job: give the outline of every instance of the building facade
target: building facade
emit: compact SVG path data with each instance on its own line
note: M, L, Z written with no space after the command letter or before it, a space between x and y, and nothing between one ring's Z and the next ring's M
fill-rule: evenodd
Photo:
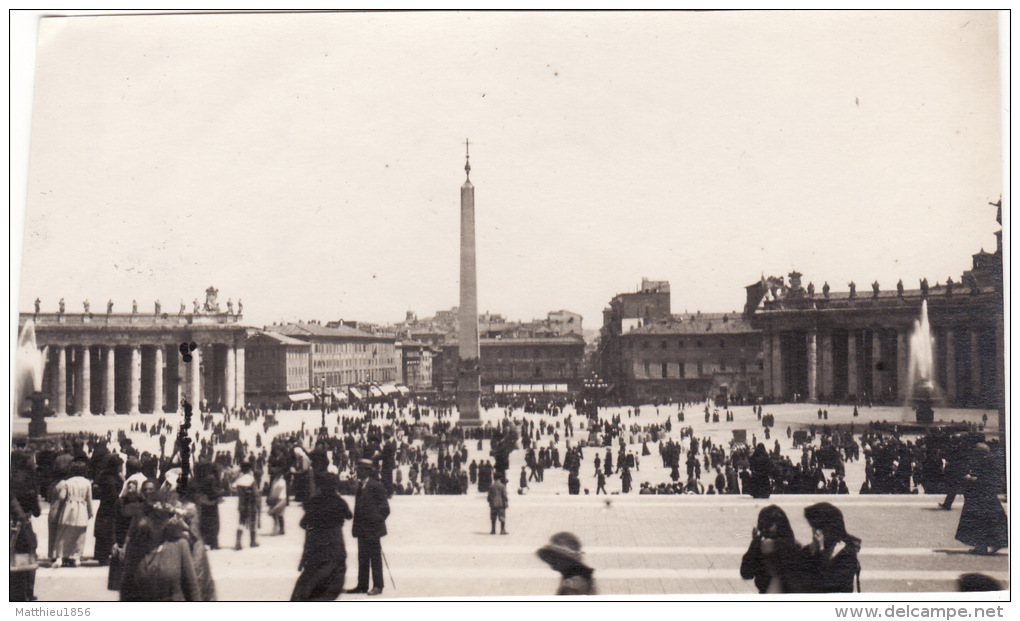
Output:
M213 296L212 303L185 315L183 303L178 314L162 313L157 303L155 313L140 313L135 304L131 313L113 313L111 302L106 313L22 313L19 318L19 328L32 319L43 362L42 391L56 415L126 414L178 412L182 398L205 411L231 410L244 405L246 329L239 324L241 313L221 312ZM185 362L182 347L192 359Z
M435 352L429 344L416 341L407 340L398 342L395 345L401 360L401 371L400 382L405 386L413 390L431 389L433 382L433 360Z
M480 363L482 391L487 394L500 393L572 393L580 390L583 380L584 339L576 334L561 337L480 339L481 359ZM456 343L446 343L437 361L434 370L434 385L445 391L452 390L456 383L456 362L458 354Z
M400 362L393 335L372 334L341 325L331 328L315 323L298 322L272 327L275 332L310 344L309 361L309 383L313 390L345 391L349 388L374 384L397 383L400 373Z
M282 405L311 399L310 343L271 331L254 331L248 337L245 348L246 363L245 396L247 403L261 407Z

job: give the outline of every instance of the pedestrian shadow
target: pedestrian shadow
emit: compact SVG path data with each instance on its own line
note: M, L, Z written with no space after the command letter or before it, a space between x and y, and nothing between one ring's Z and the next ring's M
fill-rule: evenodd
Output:
M962 548L937 548L932 550L935 553L940 553L948 555L959 555L976 556L991 557L1008 556L1008 553L1001 550L991 554L973 554L970 549Z

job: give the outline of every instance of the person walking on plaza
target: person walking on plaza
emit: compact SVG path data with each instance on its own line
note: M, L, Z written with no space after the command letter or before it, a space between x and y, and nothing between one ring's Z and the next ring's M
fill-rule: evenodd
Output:
M288 494L284 469L277 466L272 467L273 478L268 495L268 514L273 518L273 534L285 535L284 512L288 504Z
M508 507L508 496L506 491L505 476L497 476L489 490L488 495L488 502L490 509L491 530L490 535L496 535L496 524L497 518L500 523L500 535L508 535L505 527L506 515L506 510Z
M351 593L366 593L370 595L377 595L383 592L382 554L380 538L387 534L385 522L390 512L385 489L377 477L374 462L368 459L360 459L356 467L359 480L353 520L352 536L358 540L358 552L359 566L357 587L346 592ZM370 569L373 588L369 590Z
M553 569L561 574L561 580L556 595L597 595L597 590L593 576L594 570L584 563L581 542L576 536L568 532L561 532L553 535L548 543L537 551L537 555Z
M519 490L522 490L528 488L528 479L527 474L525 470L525 466L522 466L520 476L519 486Z
M237 529L235 550L241 550L243 533L246 528L250 531L250 548L259 547L256 538L256 531L259 514L258 505L258 491L252 469L251 461L244 461L241 465L241 475L234 483L238 498L239 521Z
M304 504L305 514L299 524L306 532L303 552L298 569L302 572L292 592L291 601L333 601L342 593L346 570L346 553L343 535L343 522L352 517L349 507L339 493L339 481L335 476L327 472L314 473L312 495Z
M989 555L1008 545L1008 519L998 497L1002 484L995 461L989 446L983 442L975 445L969 473L963 477L964 485L964 504L955 538L965 544L973 546L970 552L974 554Z
M596 475L598 480L596 494L597 496L600 492L608 495L605 486L606 478L604 472L601 470L597 470Z
M64 558L70 559L75 567L79 565L84 551L86 530L93 516L92 482L85 478L87 467L85 461L74 461L69 467L69 478L63 482L58 492L58 501L60 505L60 512L57 520L56 541L54 552L55 559L53 567L60 567Z

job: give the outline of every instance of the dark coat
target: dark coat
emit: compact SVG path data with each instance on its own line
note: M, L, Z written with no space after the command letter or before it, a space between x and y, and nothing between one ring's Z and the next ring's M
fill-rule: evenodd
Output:
M302 572L291 595L291 601L331 601L336 599L342 591L346 570L346 552L342 533L343 522L352 517L348 504L335 493L329 492L315 495L304 503L305 514L299 525L306 530L304 549L299 568Z
M970 475L977 480L966 483L964 489L964 504L955 538L966 545L999 548L1008 546L1008 520L1002 505L996 496L1001 486L993 457L978 458L972 465Z
M854 591L854 578L861 572L858 557L860 541L846 541L843 548L831 558L825 558L823 554L814 552L810 544L803 547L794 564L795 575L794 579L795 585L793 592L816 593L850 593Z
M390 512L385 489L380 481L374 478L368 478L359 488L356 499L352 532L352 536L356 538L380 538L387 534L385 521Z

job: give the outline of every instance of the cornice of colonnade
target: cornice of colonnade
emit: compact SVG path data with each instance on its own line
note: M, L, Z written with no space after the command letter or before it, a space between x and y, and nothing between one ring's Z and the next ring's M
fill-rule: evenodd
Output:
M109 346L178 346L182 343L194 342L199 345L226 346L243 349L249 327L237 322L238 315L221 314L215 315L183 315L179 316L127 314L96 315L48 313L33 314L23 313L19 316L19 328L32 318L35 322L36 343L40 346L86 346L90 347Z

